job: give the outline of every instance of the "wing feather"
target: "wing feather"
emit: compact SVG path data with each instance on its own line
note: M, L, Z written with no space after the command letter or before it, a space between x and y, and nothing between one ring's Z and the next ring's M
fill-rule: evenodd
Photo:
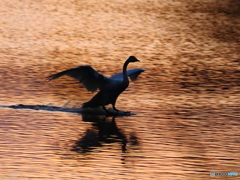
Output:
M80 66L76 68L69 69L46 77L47 80L50 81L58 78L64 75L69 76L74 78L84 85L84 86L88 91L95 92L96 90L101 88L101 86L103 86L108 79L108 78L103 75L99 73L90 66L88 65L84 65L86 66Z

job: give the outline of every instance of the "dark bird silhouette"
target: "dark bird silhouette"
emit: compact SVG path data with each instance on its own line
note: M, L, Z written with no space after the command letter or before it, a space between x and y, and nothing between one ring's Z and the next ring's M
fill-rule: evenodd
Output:
M60 72L47 77L45 78L49 81L60 77L64 75L66 75L74 78L84 85L85 88L89 91L94 92L98 89L101 89L100 90L90 101L83 103L83 108L93 107L97 107L102 106L104 110L108 113L110 113L105 107L105 105L112 104L113 109L118 112L119 110L115 108L116 101L119 95L127 88L129 84L129 80L128 77L133 81L137 79L138 75L142 72L146 70L142 69L136 69L126 70L129 63L136 62L140 61L134 56L130 56L125 62L123 66L123 72L112 76L108 78L94 70L91 66L87 65L81 66Z

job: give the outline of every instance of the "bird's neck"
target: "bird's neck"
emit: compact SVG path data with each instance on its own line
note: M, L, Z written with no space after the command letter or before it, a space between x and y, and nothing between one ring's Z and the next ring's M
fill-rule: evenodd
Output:
M123 66L123 82L129 82L129 81L126 70L127 70L127 67L129 63L130 62L126 61Z

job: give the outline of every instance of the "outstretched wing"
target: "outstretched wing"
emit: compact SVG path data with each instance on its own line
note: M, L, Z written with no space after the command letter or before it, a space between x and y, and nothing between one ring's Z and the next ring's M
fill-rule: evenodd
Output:
M65 75L69 76L74 78L84 85L84 86L88 91L95 92L96 90L101 88L101 86L105 84L107 80L109 79L96 71L90 66L88 65L83 65L85 66L80 66L76 68L69 69L55 74L51 75L45 78L49 81L52 80L53 80L62 76Z
M131 81L135 81L137 78L142 72L147 71L144 69L140 69L139 68L135 69L127 70L127 76L130 77ZM123 78L123 73L120 73L116 74L110 77L110 79L118 80L122 80Z

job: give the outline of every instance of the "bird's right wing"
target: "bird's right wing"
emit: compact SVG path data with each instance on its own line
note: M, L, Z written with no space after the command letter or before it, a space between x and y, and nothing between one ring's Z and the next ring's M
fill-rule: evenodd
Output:
M103 75L99 73L90 66L88 65L84 65L86 66L79 66L76 68L69 69L55 74L51 75L45 78L49 81L52 80L53 80L62 76L65 75L69 76L74 78L84 85L84 86L88 91L95 92L96 90L101 88L108 80L108 78Z
M135 81L140 74L145 71L147 70L143 69L138 68L136 69L127 70L127 76L132 80L130 81ZM123 73L119 73L117 74L116 74L110 77L110 79L119 80L123 80Z

